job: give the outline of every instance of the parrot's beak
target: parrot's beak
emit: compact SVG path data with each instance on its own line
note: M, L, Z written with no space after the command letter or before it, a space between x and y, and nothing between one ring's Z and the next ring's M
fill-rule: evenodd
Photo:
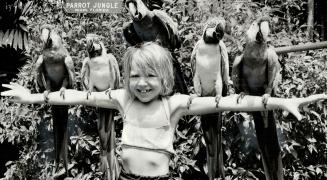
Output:
M220 24L217 24L215 31L216 38L220 40L223 38L224 34L224 25L222 23L218 23Z
M247 38L249 42L256 42L257 40L257 35L259 32L259 25L255 22L253 23L252 23L250 27L246 33L247 34Z
M87 43L86 48L88 52L90 52L94 50L93 43L93 42L88 40Z
M61 38L57 32L53 31L50 32L50 36L49 40L51 41L52 47L56 47L57 48L61 46Z
M264 21L260 23L260 29L262 36L263 40L266 41L268 37L268 35L270 31L269 26L269 22L265 21Z
M128 2L127 6L129 11L132 16L133 20L137 21L141 21L147 14L148 10L149 11L147 7L143 2L142 0L135 0L132 2L133 1Z
M101 43L97 43L93 41L88 41L87 44L87 50L90 58L97 57L97 56L101 56L102 53L103 55L103 49L101 45Z
M132 18L136 20L140 20L142 15L138 12L136 4L132 2L131 1L128 5L128 7L129 11L132 16Z
M46 28L42 29L41 33L41 37L40 38L44 44L47 44L48 40L49 42L50 36L50 30Z

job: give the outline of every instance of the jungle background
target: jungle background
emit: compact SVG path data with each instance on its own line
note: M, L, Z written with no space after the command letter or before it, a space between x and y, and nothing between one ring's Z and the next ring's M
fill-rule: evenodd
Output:
M104 37L104 42L108 49L117 59L121 66L121 59L127 47L122 35L123 24L131 20L125 9L119 14L68 14L64 7L64 2L60 0L41 0L37 1L17 0L0 0L0 83L17 82L35 92L33 68L37 58L41 54L42 46L39 37L41 25L48 23L58 26L62 31L64 43L74 61L77 89L81 89L80 69L86 53L85 34L95 33ZM223 37L229 51L231 66L235 57L242 52L244 45L244 33L254 19L265 15L271 17L272 29L269 44L277 47L301 44L326 40L326 31L327 15L324 11L327 7L325 0L251 0L247 1L217 0L167 0L163 8L177 23L183 45L177 53L191 93L192 91L192 73L190 67L190 56L194 45L201 36L206 20L214 15L224 17L228 23L227 34ZM1 98L0 103L0 176L4 179L51 179L54 162L52 126L48 105L27 105L11 103L5 98ZM306 106L300 109L304 118L300 121L283 111L274 111L278 121L278 133L282 153L285 179L327 179L327 106L323 102ZM226 179L264 179L264 174L256 140L253 121L247 113L237 112L224 112L223 131L223 144ZM99 171L99 138L97 133L95 108L80 106L71 106L69 112L69 158L73 166L70 170L71 177L75 179L101 179L103 175ZM318 93L327 93L327 50L318 50L284 54L278 56L283 68L283 79L278 89L277 96L286 98L295 97L303 97ZM202 172L205 156L205 145L201 134L199 117L183 117L178 125L174 144L176 151L171 162L172 179L206 179ZM116 116L117 148L115 152L120 153L120 138L122 126L121 117Z

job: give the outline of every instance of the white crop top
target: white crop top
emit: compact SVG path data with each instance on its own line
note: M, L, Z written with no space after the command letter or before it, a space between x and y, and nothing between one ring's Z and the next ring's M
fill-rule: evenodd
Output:
M168 102L166 98L161 98L161 106L155 109L152 113L142 114L135 103L132 97L127 104L124 114L124 119L122 135L122 146L134 148L138 149L142 149L171 154L174 154L173 144L174 130L171 125L170 118L170 114ZM149 127L145 127L139 124L139 121L136 120L142 117L142 121L149 122L153 122Z

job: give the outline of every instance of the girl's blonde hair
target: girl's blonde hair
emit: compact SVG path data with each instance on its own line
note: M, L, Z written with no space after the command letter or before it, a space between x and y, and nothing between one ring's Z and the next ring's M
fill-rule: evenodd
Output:
M129 47L123 58L124 64L124 81L125 79L124 86L131 96L132 95L129 88L130 78L131 64L136 65L139 69L143 70L146 74L150 74L155 73L161 80L162 86L162 90L160 94L161 96L165 96L169 95L172 91L174 84L174 77L171 53L168 50L153 42L148 42L137 46Z

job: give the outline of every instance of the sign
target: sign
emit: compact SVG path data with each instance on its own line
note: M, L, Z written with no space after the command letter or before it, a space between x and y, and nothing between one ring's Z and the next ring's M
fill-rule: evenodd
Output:
M122 7L123 9L122 1L124 0L66 0L65 7L68 13L121 13Z

